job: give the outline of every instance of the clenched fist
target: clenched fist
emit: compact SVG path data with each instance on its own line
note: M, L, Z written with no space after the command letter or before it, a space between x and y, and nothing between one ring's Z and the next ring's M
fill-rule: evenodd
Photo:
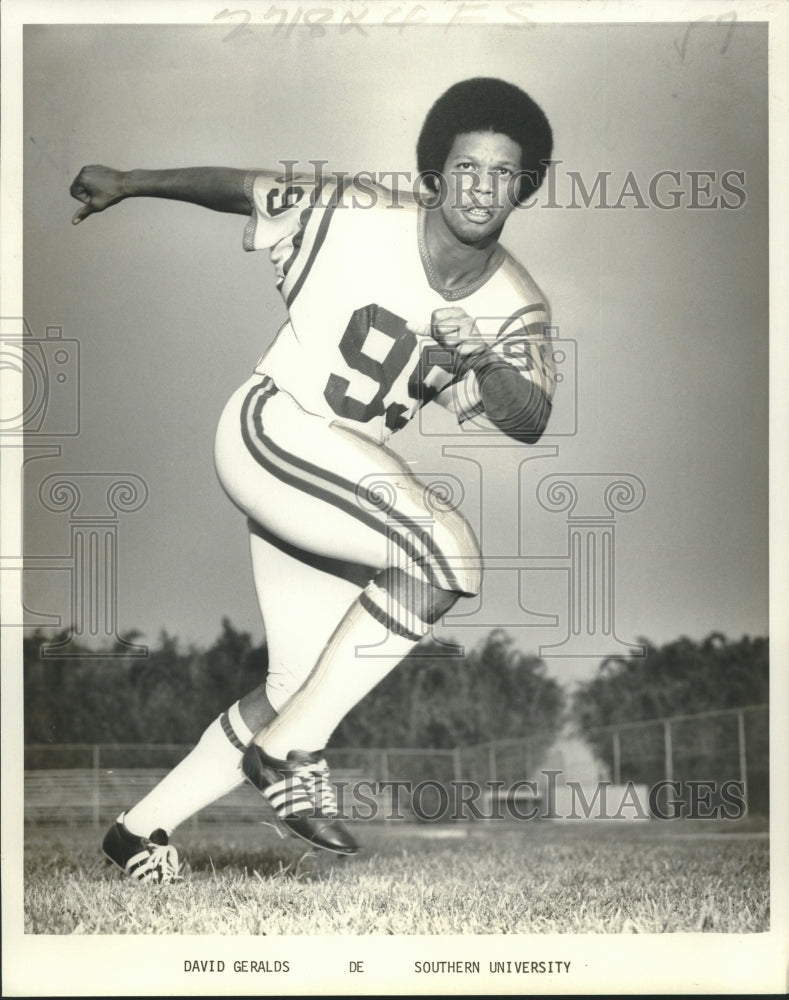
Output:
M84 166L70 186L70 193L74 198L83 203L72 218L72 224L78 224L89 215L103 211L120 201L127 195L124 186L124 172L100 165Z
M432 313L430 323L422 325L410 322L406 325L413 332L422 336L429 336L443 346L452 350L460 363L463 365L487 353L486 345L477 328L474 318L459 306L449 306L436 309Z

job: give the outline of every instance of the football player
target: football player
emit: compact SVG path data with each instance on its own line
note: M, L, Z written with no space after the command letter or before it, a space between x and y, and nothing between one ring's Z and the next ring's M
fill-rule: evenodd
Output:
M84 167L70 189L80 203L74 223L130 197L170 198L246 217L244 249L268 250L289 318L224 410L216 435L215 460L221 484L248 520L254 578L266 630L270 665L266 683L218 716L189 755L147 796L117 819L103 840L105 854L136 881L166 882L178 876L178 857L168 838L185 818L247 780L268 800L283 827L319 848L350 855L359 849L339 816L323 749L342 717L398 663L460 597L479 593L482 561L472 530L458 511L442 503L386 442L431 400L451 409L460 423L480 422L528 445L540 438L550 413L554 384L547 301L524 267L501 246L498 236L511 213L540 187L552 150L551 127L539 106L522 90L500 79L476 78L457 83L438 99L426 117L416 146L420 185L408 193L387 190L369 174L310 176L219 168L117 171L103 166ZM383 655L364 656L375 645Z

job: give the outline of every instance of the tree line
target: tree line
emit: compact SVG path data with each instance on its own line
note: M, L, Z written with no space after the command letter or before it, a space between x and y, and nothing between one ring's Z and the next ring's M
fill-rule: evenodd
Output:
M334 746L376 747L389 746L446 748L527 735L546 747L569 719L604 761L610 758L610 737L600 729L611 724L768 702L768 639L746 637L734 642L715 632L699 642L684 637L659 647L642 638L646 656L604 659L594 677L578 686L570 698L539 657L520 651L509 634L497 628L473 648L452 650L433 640L426 640L343 720L331 740ZM182 649L176 639L164 632L145 657L132 657L119 645L102 656L86 648L84 657L41 656L41 646L58 640L37 630L24 641L24 714L26 743L194 743L217 713L266 679L267 649L224 619L220 635L207 649Z
M750 812L769 813L769 729L766 711L730 711L703 718L699 714L717 710L741 710L749 706L767 705L769 696L769 641L763 637L730 640L715 631L699 642L683 637L658 647L641 638L646 654L641 658L613 657L603 660L594 678L579 685L573 695L570 709L575 725L613 776L617 770L628 779L651 786L666 779L666 756L671 755L673 776L684 781L740 780L744 766ZM630 723L619 730L616 752L610 727ZM648 725L650 721L680 716L667 727L659 723ZM688 795L687 785L677 794Z
M221 633L209 649L181 649L176 639L164 633L146 657L131 656L118 644L107 657L85 649L87 655L59 657L56 649L42 656L42 646L58 640L37 630L24 641L24 706L26 743L194 743L219 712L266 679L268 659L265 644L254 645L250 636L224 619ZM426 640L341 722L331 741L333 746L382 747L389 746L446 748L523 734L535 727L545 732L548 742L560 726L567 699L559 683L546 675L544 662L516 649L510 636L497 629L475 648L466 651Z
M660 647L643 638L638 640L646 652L642 657L610 657L603 660L595 676L590 680L579 685L572 698L572 713L582 732L590 735L600 727L620 723L767 703L769 695L769 643L767 638L745 636L736 641L728 640L721 632L713 632L699 642L683 636Z

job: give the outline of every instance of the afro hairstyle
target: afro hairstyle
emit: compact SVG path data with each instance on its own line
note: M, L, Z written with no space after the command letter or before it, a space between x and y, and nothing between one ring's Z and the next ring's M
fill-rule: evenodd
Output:
M550 124L545 114L532 98L517 86L496 78L478 77L456 83L437 99L426 116L417 143L417 164L420 174L435 175L442 173L452 144L458 135L481 131L490 131L506 135L520 146L522 154L522 175L517 199L520 204L534 193L542 183L553 148L553 138Z

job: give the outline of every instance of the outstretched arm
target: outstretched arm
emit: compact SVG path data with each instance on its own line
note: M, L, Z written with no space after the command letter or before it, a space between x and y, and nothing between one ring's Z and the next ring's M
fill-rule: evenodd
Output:
M244 191L247 171L233 168L209 167L121 171L101 165L84 166L71 185L70 194L83 203L71 221L76 225L89 215L103 211L128 197L156 197L189 202L217 211L249 215L253 209Z

